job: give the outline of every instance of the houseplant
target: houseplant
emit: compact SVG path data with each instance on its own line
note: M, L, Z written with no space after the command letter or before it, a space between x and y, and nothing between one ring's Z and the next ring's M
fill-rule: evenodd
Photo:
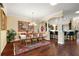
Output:
M11 29L9 30L7 30L7 42L11 42L11 41L15 39L13 38L17 35L16 34L15 30Z

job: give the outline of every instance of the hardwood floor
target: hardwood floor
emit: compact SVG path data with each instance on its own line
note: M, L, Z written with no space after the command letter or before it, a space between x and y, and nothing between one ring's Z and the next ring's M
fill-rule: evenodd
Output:
M13 48L13 43L8 43L4 49L1 55L9 56L13 56L14 55Z
M54 40L50 40L51 44L49 45L38 48L31 50L32 51L22 53L17 56L79 56L79 44L75 41L77 40L71 41L68 40L67 42L66 40L64 45L60 45L56 43L58 41ZM13 56L13 43L8 43L5 48L3 52L2 51L2 56ZM17 43L19 43L18 41Z

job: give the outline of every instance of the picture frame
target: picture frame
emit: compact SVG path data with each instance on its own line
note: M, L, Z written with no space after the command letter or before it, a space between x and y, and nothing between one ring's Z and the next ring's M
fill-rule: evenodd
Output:
M18 21L18 30L19 32L28 31L29 27L29 22L22 21Z

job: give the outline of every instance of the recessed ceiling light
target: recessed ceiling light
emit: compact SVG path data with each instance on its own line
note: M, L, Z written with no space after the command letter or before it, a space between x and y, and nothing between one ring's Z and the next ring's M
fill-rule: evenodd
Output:
M58 4L55 2L50 2L50 4L53 6Z
M77 13L79 13L79 11L74 12Z

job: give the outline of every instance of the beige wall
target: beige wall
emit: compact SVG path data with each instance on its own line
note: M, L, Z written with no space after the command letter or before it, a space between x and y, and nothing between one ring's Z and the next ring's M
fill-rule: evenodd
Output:
M7 19L7 29L15 29L13 30L18 31L18 21L27 21L27 22L31 20L27 19L19 18L18 17L12 16L8 16Z
M7 29L13 29L17 31L17 26L18 28L17 22L17 18L16 17L8 16L7 19Z

